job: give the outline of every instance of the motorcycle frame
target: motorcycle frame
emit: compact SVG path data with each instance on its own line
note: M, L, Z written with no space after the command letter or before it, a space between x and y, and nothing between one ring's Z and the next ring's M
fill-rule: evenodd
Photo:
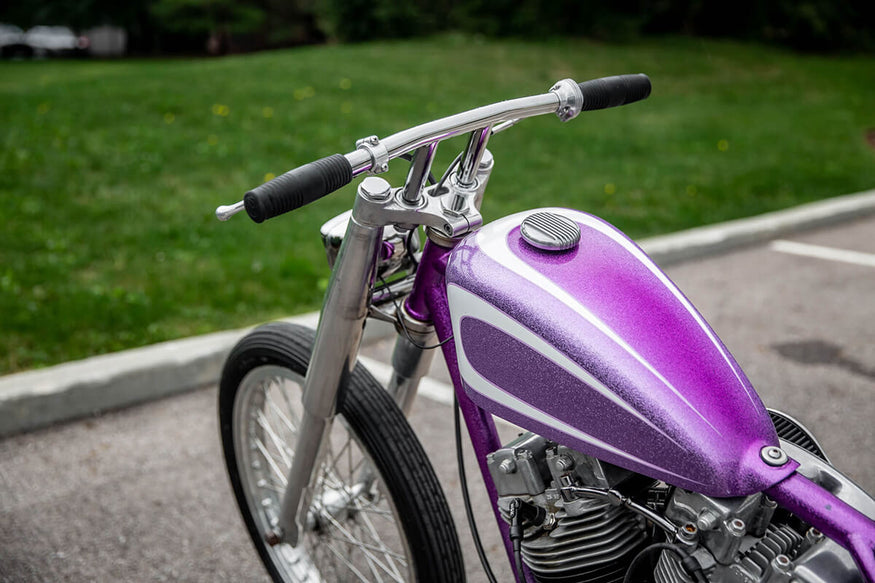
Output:
M343 389L356 361L363 330L367 318L381 250L383 227L394 225L410 229L425 225L429 237L424 247L412 288L397 317L411 325L398 338L392 359L393 373L389 389L405 414L409 412L419 381L428 369L432 355L420 347L437 333L458 401L511 565L514 557L508 526L499 513L497 489L486 464L486 455L502 447L491 412L478 407L465 393L460 373L449 308L445 278L447 261L455 245L482 222L477 206L488 176L476 179L489 137L523 118L549 112L564 112L563 120L574 116L576 84L559 82L550 93L487 106L396 134L382 142L374 136L360 141L358 150L348 155L354 174L385 172L388 160L411 150L416 152L404 188L392 190L382 179L368 178L359 186L355 204L330 280L320 315L312 357L304 383L303 412L293 464L281 507L277 530L268 536L272 543L285 542L296 546L301 531L307 526L307 514L325 441L335 414L338 395ZM850 551L864 575L875 582L875 522L798 472L794 474L766 489L765 493ZM438 197L421 193L439 141L470 130L469 140L458 169L449 179L449 193Z

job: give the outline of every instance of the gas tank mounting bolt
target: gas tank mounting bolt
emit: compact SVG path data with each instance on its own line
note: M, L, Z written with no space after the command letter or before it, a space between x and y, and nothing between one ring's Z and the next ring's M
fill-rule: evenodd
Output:
M761 449L761 459L768 465L777 467L786 464L789 458L785 452L781 448L774 446L768 446Z

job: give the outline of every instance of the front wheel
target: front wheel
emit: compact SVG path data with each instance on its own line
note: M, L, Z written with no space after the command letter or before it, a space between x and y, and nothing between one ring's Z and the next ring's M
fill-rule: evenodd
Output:
M298 422L302 415L301 392L313 341L313 330L289 324L267 324L243 338L230 354L223 371L219 394L220 427L226 464L238 504L251 537L273 581L463 581L465 577L457 535L446 501L430 463L407 421L384 389L361 365L357 365L338 401L337 413L318 476L306 527L296 547L285 544L269 546L263 536L275 527L296 444Z

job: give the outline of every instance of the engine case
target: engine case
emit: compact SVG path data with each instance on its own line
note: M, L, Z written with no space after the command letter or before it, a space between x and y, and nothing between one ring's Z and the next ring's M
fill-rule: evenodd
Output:
M615 506L604 500L588 499L566 500L558 493L561 485L580 485L609 489L637 476L631 472L615 467L531 433L525 433L487 457L488 466L499 494L499 507L506 519L511 500L517 499L543 510L536 523L528 523L521 545L522 558L539 583L584 582L621 583L629 563L648 539L646 524L643 519L622 506Z

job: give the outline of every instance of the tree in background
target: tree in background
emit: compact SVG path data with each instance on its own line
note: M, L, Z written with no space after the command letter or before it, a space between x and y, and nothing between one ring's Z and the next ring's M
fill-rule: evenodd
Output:
M0 3L0 19L26 28L37 24L63 24L79 29L111 23L128 30L129 44L137 52L202 52L208 39L211 50L218 53L319 42L329 39L357 42L381 38L407 37L452 30L499 37L543 38L549 36L587 36L607 40L620 40L651 34L680 34L736 38L769 42L804 50L875 50L875 3L871 0L736 0L730 3L710 0L614 0L610 3L591 0L241 0L36 0Z
M592 0L443 0L432 2L421 0L322 0L315 6L327 34L342 41L358 42L377 38L414 36L444 30L459 30L488 36L534 38L554 36L586 36L609 40L621 40L649 34L680 34L747 39L781 44L804 50L875 49L875 2L868 0L739 0L730 3L705 0L615 0L610 3Z
M642 33L673 33L758 40L784 45L802 50L875 49L875 4L869 0L772 0L765 2L758 0L737 0L731 3L711 2L704 0L663 0L651 3L642 2L640 7L643 15Z
M444 17L446 6L453 2L430 2L422 0L323 0L316 5L327 34L342 41L359 42L381 38L403 38L432 33L446 29L448 23Z
M317 7L319 0L262 0L264 9L269 16L264 26L265 40L268 46L288 46L324 42L327 38L318 21L318 14Z
M232 46L232 40L235 35L243 35L255 32L261 27L266 18L265 10L257 6L232 0L156 0L149 7L151 13L164 29L171 31L206 37L206 47L210 54L227 54Z

